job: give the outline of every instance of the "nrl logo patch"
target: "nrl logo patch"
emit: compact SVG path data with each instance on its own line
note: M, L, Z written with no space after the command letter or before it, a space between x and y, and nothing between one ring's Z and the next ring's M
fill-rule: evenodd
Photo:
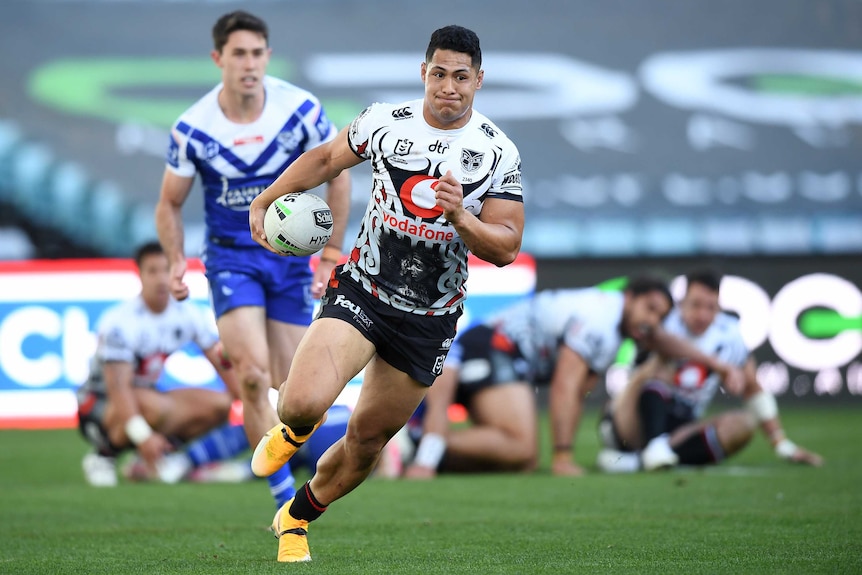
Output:
M413 144L413 142L407 139L399 139L396 144L394 152L399 155L407 155L409 154Z
M462 167L465 172L470 173L477 171L482 164L484 156L484 153L479 152L467 149L462 149L460 161Z

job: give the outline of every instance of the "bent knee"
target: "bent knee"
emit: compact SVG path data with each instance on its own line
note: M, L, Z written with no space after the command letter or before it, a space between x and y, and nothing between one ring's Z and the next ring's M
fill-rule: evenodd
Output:
M312 425L317 423L321 419L328 409L326 402L318 398L311 396L292 396L288 401L286 396L282 394L279 399L277 407L277 412L280 420L288 425L293 426Z
M237 375L240 385L240 389L243 399L252 399L267 396L272 385L271 377L268 370L253 364L245 364L237 368Z

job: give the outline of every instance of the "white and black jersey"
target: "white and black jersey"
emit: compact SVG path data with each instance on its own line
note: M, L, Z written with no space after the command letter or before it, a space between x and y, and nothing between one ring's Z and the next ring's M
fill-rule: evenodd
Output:
M466 294L464 284L467 277L467 248L452 225L444 218L442 209L436 206L434 188L439 178L450 170L464 187L464 208L478 217L487 198L499 198L522 202L522 193L519 154L514 144L486 117L474 110L468 123L460 129L443 130L430 127L423 118L422 99L395 105L376 103L365 110L349 125L348 144L359 157L370 160L373 172L373 188L357 240L344 269L370 293L381 301L399 310L426 315L444 315L458 310Z
M719 313L704 333L699 336L692 335L685 326L679 310L675 308L664 321L664 328L669 333L689 341L705 354L716 357L723 362L741 368L748 358L749 352L741 335L738 318L726 313ZM689 361L675 362L673 382L676 396L691 406L695 417L701 417L711 402L721 383L720 376L698 363Z
M576 289L543 290L490 318L487 323L495 327L517 345L522 355L531 364L532 378L535 383L545 383L549 381L556 365L560 346L565 345L579 354L594 373L604 372L614 361L623 339L621 324L623 315L624 293L616 291L604 291L597 288Z
M96 352L91 361L90 374L83 388L89 391L105 393L106 389L103 374L103 364L110 362L124 362L134 364L134 385L140 387L150 387L155 385L161 373L167 357L191 342L195 342L202 350L207 350L218 342L216 326L208 309L189 300L179 301L171 299L167 308L162 313L155 313L148 308L140 296L119 304L106 311L99 321L97 328L98 341Z

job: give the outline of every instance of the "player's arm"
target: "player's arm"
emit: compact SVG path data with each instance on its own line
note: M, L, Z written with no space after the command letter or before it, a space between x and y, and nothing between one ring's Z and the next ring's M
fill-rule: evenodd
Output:
M235 399L240 398L240 384L235 371L224 349L223 345L220 341L206 349L202 351L213 366L224 383L229 394Z
M273 201L284 194L301 192L312 189L335 178L345 170L361 163L365 159L356 155L349 146L347 138L348 127L339 132L336 138L304 153L294 162L266 189L254 199L250 206L249 215L250 227L253 239L268 250L277 253L267 242L263 224L266 210Z
M425 411L423 417L423 434L419 444L413 461L405 471L405 477L416 479L430 478L436 476L436 470L445 452L447 435L449 429L448 408L454 401L456 393L459 375L459 368L444 366L442 373L435 380L424 399Z
M713 356L704 353L689 341L669 333L663 327L659 327L650 334L645 343L650 350L660 354L665 358L672 359L687 359L701 364L721 376L725 390L734 395L740 395L744 388L744 376L740 369Z
M524 226L524 209L523 202L498 198L489 198L484 201L481 213L478 218L463 207L463 189L460 182L448 171L439 181L435 188L437 206L443 208L445 218L451 223L470 251L477 257L498 266L504 266L514 261L520 250Z
M109 361L104 363L103 372L108 398L108 403L112 412L112 417L106 419L109 437L114 444L119 446L131 444L136 446L139 453L146 463L154 470L156 464L166 452L170 450L170 445L166 438L152 429L151 425L140 411L133 387L134 369L132 363L120 361Z
M558 357L550 384L549 406L553 452L552 461L552 472L556 475L582 475L583 471L574 461L574 445L577 431L582 415L585 398L596 384L597 376L591 372L589 366L580 354L566 345L562 345Z
M332 270L338 262L345 249L344 238L349 216L351 189L351 180L348 169L344 171L328 182L325 199L331 210L333 219L332 235L323 250L314 275L311 291L312 297L317 298L321 297Z
M155 221L159 240L170 263L170 283L171 291L176 299L183 300L189 296L189 289L183 280L186 269L186 261L184 253L184 230L181 210L192 188L194 178L181 176L166 168L163 178L159 199L155 209Z
M775 452L779 457L788 461L816 466L822 466L823 458L818 454L807 450L788 439L782 426L779 416L777 403L773 395L761 387L757 381L756 374L756 364L753 358L749 358L744 366L745 384L745 390L744 395L746 408L758 422L761 429L768 439Z

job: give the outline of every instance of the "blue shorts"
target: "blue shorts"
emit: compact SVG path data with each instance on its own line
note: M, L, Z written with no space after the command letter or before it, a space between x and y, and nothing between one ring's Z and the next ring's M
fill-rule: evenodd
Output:
M217 318L237 307L246 306L265 307L267 318L286 323L308 326L311 322L314 304L310 291L313 274L309 265L309 257L279 256L258 246L240 247L218 245L208 241L203 257L213 308Z

